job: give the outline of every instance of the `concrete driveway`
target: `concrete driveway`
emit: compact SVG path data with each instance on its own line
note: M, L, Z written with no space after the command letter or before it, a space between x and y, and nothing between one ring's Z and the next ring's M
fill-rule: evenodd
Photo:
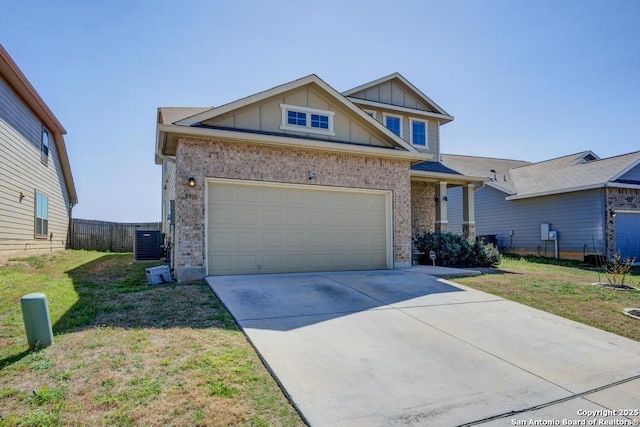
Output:
M207 282L231 313L308 423L313 426L448 426L480 424L490 426L529 425L530 420L552 421L552 425L569 425L570 420L585 425L620 425L606 422L640 420L640 343L428 275L425 269L406 270L209 277ZM630 415L612 414L613 410L630 410Z

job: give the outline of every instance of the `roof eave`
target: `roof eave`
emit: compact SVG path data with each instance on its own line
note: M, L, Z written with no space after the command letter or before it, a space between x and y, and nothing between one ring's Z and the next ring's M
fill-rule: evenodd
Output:
M599 183L597 184L592 184L583 186L553 190L533 193L521 194L517 194L510 196L506 197L506 200L517 200L530 198L547 196L559 194L563 194L573 192L589 190L593 189L602 188L609 186L608 183Z
M52 134L54 139L69 198L69 202L74 205L78 202L76 190L72 174L69 160L63 136L67 132L29 81L9 55L0 43L0 74L27 105L36 115Z
M351 97L347 97L353 104L392 110L406 113L412 116L423 116L438 119L442 125L454 120L453 116L422 110L405 107L374 101Z
M335 98L340 101L342 105L374 127L378 132L383 134L387 138L393 141L394 144L411 153L418 153L419 151L380 123L368 115L348 99L334 89L316 75L314 74L302 78L227 104L182 120L175 122L175 125L192 126L254 103L256 103L279 94L313 83L316 84Z
M157 129L156 152L156 164L164 155L174 155L166 152L166 141L177 139L179 136L213 138L218 138L227 140L251 142L269 145L311 149L317 150L369 155L379 157L402 159L421 162L434 158L430 153L412 152L390 148L370 146L343 144L330 141L299 139L283 136L268 135L237 131L197 127L173 125L159 125Z
M343 92L341 93L345 96L349 96L355 93L394 79L398 79L411 90L413 91L424 101L436 109L441 115L449 116L449 114L436 103L427 96L399 73L395 72L391 74L361 85Z
M411 179L416 180L439 182L440 181L445 181L452 184L470 184L486 182L489 179L482 177L477 177L464 175L452 174L440 172L435 172L415 170L411 169L410 173Z

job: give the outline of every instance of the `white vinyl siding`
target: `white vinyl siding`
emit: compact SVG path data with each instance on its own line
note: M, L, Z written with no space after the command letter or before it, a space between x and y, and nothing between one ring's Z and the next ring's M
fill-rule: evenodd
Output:
M53 135L49 134L48 166L42 163L42 123L10 87L0 75L0 219L0 254L64 248L66 244L69 216L69 199L56 148ZM34 214L36 210L35 190L48 196L48 233L53 235L51 240L38 239L34 238Z
M358 191L351 189L334 189L295 185L252 183L234 183L210 181L208 187L207 224L207 241L208 275L348 270L380 269L391 268L391 255L388 219L390 214L390 195L383 191Z

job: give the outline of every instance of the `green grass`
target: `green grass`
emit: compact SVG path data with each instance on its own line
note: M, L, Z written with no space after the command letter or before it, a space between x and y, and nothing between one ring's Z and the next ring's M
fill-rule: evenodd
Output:
M227 311L203 282L179 285L147 286L143 270L151 264L133 263L131 254L111 254L83 251L64 251L49 255L13 260L0 270L0 426L27 425L266 425L296 426L304 424L287 400ZM20 297L31 292L43 292L47 297L54 334L54 344L37 352L30 351L26 341L20 305Z
M595 283L607 283L606 278L593 267L576 261L558 260L529 256L524 257L506 254L497 270L493 273L476 277L456 279L456 282L580 322L636 340L640 342L640 321L624 315L623 308L640 308L640 290L619 290L593 285ZM640 271L636 268L627 278L625 284L640 288Z

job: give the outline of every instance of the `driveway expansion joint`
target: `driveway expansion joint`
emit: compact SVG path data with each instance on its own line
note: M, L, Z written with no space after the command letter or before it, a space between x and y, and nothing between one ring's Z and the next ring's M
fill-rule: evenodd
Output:
M537 405L524 409L511 411L471 422L459 425L456 427L466 427L473 426L508 417L515 415L533 411L556 405L562 403L580 398L584 398L589 395L611 388L636 380L640 380L640 375L636 375L631 377L627 378L611 383L589 390L582 392L573 394L564 398L553 400L549 402ZM602 406L601 404L595 402L591 402L597 405ZM606 408L613 410L618 408Z

